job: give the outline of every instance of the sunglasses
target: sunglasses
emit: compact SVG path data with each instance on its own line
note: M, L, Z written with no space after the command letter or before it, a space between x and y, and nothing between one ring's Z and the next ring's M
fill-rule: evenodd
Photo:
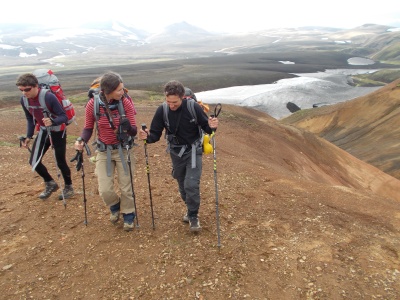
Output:
M27 92L31 91L32 87L28 87L30 88L20 89L18 89L22 92Z

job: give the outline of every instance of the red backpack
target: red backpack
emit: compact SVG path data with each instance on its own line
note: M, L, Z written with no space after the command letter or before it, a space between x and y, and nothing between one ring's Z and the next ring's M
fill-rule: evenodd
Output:
M49 69L38 69L33 71L33 75L35 75L38 80L39 85L42 89L46 89L51 91L57 98L64 109L68 118L68 123L67 121L66 125L72 124L70 123L75 122L75 112L73 104L70 101L65 95L63 91L60 83L58 79L54 73Z

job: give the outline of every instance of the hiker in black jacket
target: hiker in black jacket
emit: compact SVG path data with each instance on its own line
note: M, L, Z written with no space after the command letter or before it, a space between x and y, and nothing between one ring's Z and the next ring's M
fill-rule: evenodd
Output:
M152 120L150 130L139 130L139 138L149 143L153 143L159 141L164 129L166 130L166 136L168 143L168 149L172 163L172 177L177 180L181 197L186 204L187 210L183 218L183 221L190 224L190 231L196 232L201 230L201 228L198 216L200 205L200 181L202 170L202 136L201 129L210 134L218 128L218 119L207 116L198 103L194 103L195 118L194 119L188 107L188 100L184 99L185 89L183 85L177 81L170 81L164 87L164 92L166 99L166 105L159 105ZM163 109L167 109L166 113Z

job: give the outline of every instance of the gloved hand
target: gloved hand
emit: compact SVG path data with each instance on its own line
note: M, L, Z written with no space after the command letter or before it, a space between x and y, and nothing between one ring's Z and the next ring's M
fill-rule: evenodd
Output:
M74 157L69 161L72 162L76 160L77 161L76 168L77 171L80 171L82 167L83 159L82 151L78 151L77 149L77 152L75 156L76 157Z
M20 146L21 147L26 144L25 140L28 139L24 136L21 136L20 138L19 136Z
M124 131L125 132L130 130L131 129L131 125L128 119L127 118L123 118L120 122L120 124L122 131Z

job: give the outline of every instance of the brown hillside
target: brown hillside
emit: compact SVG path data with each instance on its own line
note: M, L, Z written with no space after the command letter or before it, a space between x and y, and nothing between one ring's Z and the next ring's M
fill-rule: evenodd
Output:
M108 220L109 214L97 194L93 165L86 159L84 164L88 223L85 227L81 173L73 169L76 196L69 201L66 210L55 195L43 202L36 197L44 186L27 165L28 152L18 147L17 136L25 132L25 121L20 108L0 110L0 119L2 123L0 211L0 283L1 299L291 299L398 299L400 295L400 230L400 181L356 158L312 133L279 122L260 112L240 107L223 105L216 140L218 187L222 247L217 248L213 156L204 156L200 220L204 231L196 235L190 233L186 224L180 221L185 209L178 195L176 184L170 176L170 161L164 150L164 142L148 146L151 182L156 228L152 227L143 143L134 149L135 167L134 181L140 227L129 233L123 232L121 223L114 227ZM137 122L149 124L156 106L138 102L136 106L138 111ZM70 146L67 156L74 157L73 140L81 131L83 107L77 106L79 126L69 126ZM48 153L44 159L52 173L56 174L52 154Z
M372 93L356 99L335 105L323 107L295 114L281 121L287 124L291 124L317 134L327 140L335 144L358 158L375 166L387 173L397 178L400 178L400 150L399 146L400 134L400 79L399 79Z

